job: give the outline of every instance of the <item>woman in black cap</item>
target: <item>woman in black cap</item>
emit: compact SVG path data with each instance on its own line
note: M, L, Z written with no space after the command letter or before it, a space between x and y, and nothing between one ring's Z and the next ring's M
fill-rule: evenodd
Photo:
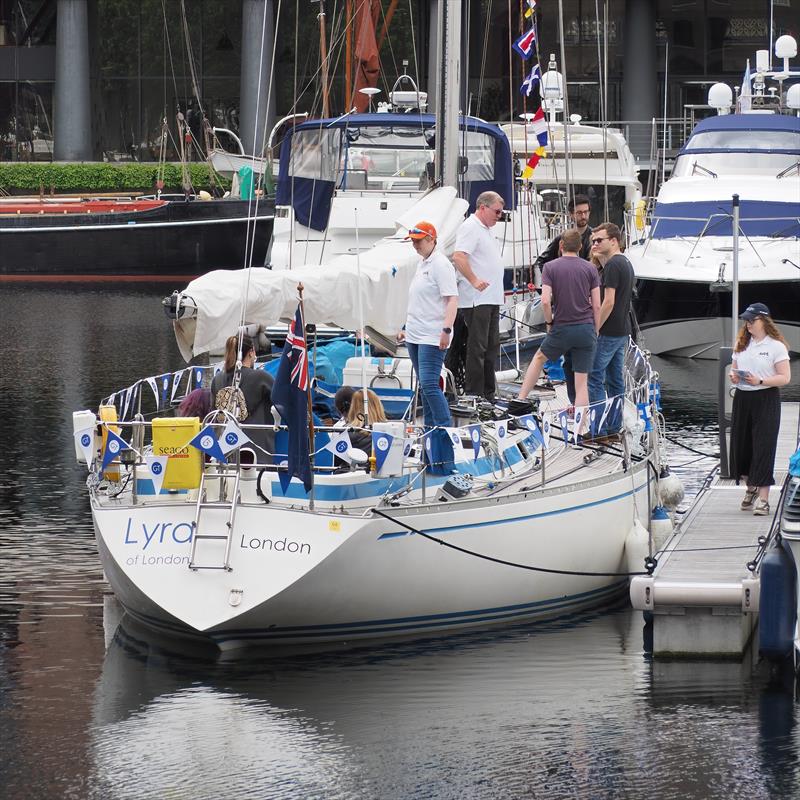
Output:
M788 384L791 378L789 356L786 341L771 318L768 307L761 303L752 303L740 316L744 323L735 342L730 378L736 389L733 402L731 444L731 474L738 480L745 477L747 489L740 506L742 510L752 510L754 515L765 516L769 514L769 488L775 483L773 471L780 421L780 398L779 387Z

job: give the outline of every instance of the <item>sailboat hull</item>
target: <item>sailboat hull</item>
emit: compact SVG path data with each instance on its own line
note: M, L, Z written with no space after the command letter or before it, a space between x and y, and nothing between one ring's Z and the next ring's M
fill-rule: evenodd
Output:
M528 492L496 499L429 504L409 509L386 507L396 524L378 517L311 513L260 505L243 505L238 509L231 551L231 571L188 568L193 531L193 506L172 504L124 509L94 508L98 544L105 572L120 601L135 618L157 629L208 639L224 650L255 644L285 645L414 634L557 615L604 602L625 586L620 575L558 574L504 565L444 547L410 531L405 524L464 549L516 564L580 573L620 573L625 540L638 507L646 507L646 471L641 468L572 487ZM222 552L206 544L207 563L221 563Z

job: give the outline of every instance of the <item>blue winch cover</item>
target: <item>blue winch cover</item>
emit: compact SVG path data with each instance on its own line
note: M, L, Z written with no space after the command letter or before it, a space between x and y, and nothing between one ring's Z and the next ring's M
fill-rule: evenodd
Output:
M430 114L412 114L380 113L376 114L354 114L335 119L322 119L305 121L289 131L281 145L279 174L276 192L276 205L291 205L299 222L315 230L325 230L328 221L335 182L319 178L292 176L290 170L293 137L298 133L305 131L338 131L341 143L349 130L368 127L431 131L435 128L435 116ZM472 131L485 134L494 141L494 175L492 180L473 180L467 183L469 210L474 211L477 198L484 191L495 191L505 199L507 208L513 208L515 201L514 184L510 146L507 138L500 128L477 118L460 117L460 130Z
M705 230L705 236L732 236L732 205L729 201L692 201L672 203L657 203L652 218L651 236L656 240L676 237L697 237ZM742 200L740 204L740 230L748 236L791 237L800 237L800 203Z

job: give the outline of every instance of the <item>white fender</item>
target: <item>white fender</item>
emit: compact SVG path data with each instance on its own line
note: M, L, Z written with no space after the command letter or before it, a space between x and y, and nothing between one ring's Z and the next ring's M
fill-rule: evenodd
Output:
M647 530L637 518L627 536L625 542L624 550L626 569L629 573L644 571L644 562L649 554L649 538Z

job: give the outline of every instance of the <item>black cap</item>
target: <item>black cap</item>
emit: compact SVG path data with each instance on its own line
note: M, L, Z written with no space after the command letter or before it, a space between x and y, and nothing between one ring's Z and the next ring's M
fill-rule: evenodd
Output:
M740 318L748 321L752 321L758 317L769 317L770 313L769 309L764 303L753 303L746 308L740 315Z

